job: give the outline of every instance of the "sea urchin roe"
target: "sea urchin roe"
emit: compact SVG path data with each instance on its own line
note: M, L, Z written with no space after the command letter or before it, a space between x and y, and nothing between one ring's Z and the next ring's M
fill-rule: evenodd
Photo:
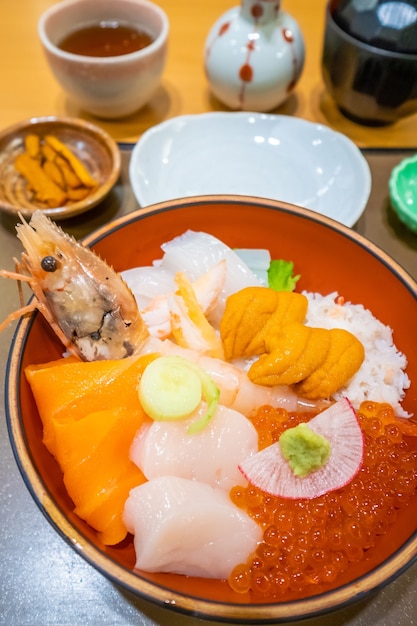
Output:
M98 183L91 175L86 167L66 144L53 135L47 135L43 137L31 133L26 136L24 141L25 151L18 154L14 163L15 168L26 180L30 191L40 206L58 207L67 203L82 200L95 190Z
M292 500L269 495L253 486L235 487L230 492L232 501L247 512L263 529L263 538L254 554L232 571L227 582L234 591L243 593L250 592L256 597L291 598L331 588L336 584L339 575L367 554L371 558L379 537L387 534L397 517L398 511L417 495L417 452L396 426L396 418L389 405L367 402L362 404L357 414L364 438L364 457L362 467L350 483L342 488L312 499ZM270 407L262 407L252 420L258 431L261 447L278 441L284 431L310 419L311 415L291 414L282 409L276 410Z
M284 431L279 440L281 452L284 457L288 462L295 475L302 477L306 476L311 472L323 466L329 457L331 448L328 440L323 436L310 429L304 422L295 427Z

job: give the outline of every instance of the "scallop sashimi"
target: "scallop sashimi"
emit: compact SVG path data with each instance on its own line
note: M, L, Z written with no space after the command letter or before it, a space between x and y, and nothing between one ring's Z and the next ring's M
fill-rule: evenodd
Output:
M136 568L150 572L168 572L208 578L226 579L236 565L245 561L261 539L262 530L247 514L234 505L223 490L213 488L205 483L172 476L156 478L133 489L125 505L123 520L129 531L133 534L136 554Z
M350 482L360 469L363 458L363 435L354 410L348 399L344 398L317 415L306 424L302 424L289 430L294 431L302 426L305 434L309 433L308 438L294 442L293 451L297 446L297 470L292 463L291 455L284 454L281 441L287 431L282 434L280 440L250 457L240 464L240 469L247 480L260 489L275 496L297 499L317 497L325 493L341 488ZM303 473L300 469L307 456L317 459L318 452L322 453L324 445L311 444L315 435L328 444L328 454L318 462L316 467L311 466ZM311 454L312 448L315 455Z
M136 436L131 448L130 457L148 479L166 475L178 476L208 483L212 486L228 490L235 485L247 483L238 468L239 463L258 451L258 438L257 431L249 420L237 411L218 405L216 412L208 426L201 431L192 435L187 434L187 427L196 419L195 415L186 420L174 421L157 421L143 426ZM199 412L205 409L201 406Z

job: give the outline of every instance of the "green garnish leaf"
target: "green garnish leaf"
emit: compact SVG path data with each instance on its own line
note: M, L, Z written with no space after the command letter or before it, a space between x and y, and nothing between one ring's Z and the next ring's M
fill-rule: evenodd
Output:
M278 260L272 260L268 270L268 286L275 291L294 291L296 284L300 277L299 274L295 276L293 275L294 265L292 261Z

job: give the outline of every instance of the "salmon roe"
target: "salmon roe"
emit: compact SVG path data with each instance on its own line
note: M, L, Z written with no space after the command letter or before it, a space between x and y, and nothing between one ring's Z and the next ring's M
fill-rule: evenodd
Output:
M362 467L350 483L343 488L312 499L294 500L272 496L252 486L232 488L230 495L233 502L248 513L263 528L263 537L256 550L247 561L234 568L228 579L229 586L237 593L251 592L256 596L281 597L288 593L312 590L335 582L337 576L349 568L350 564L360 561L379 536L386 534L396 519L399 508L405 505L417 490L417 452L407 442L397 424L392 407L386 404L363 402L357 414L364 438L364 455ZM291 414L282 409L263 406L252 420L258 432L260 450L277 441L283 431L311 418L311 414Z

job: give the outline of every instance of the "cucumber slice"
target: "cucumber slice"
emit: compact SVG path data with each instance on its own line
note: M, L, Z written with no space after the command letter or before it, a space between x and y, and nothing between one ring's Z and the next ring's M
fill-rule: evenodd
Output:
M146 413L154 420L174 420L186 418L195 410L203 398L207 403L207 411L195 422L189 426L187 432L191 434L201 431L209 422L216 410L219 397L219 390L208 374L197 365L179 356L162 356L151 362L146 368L140 380L138 389L139 399Z

